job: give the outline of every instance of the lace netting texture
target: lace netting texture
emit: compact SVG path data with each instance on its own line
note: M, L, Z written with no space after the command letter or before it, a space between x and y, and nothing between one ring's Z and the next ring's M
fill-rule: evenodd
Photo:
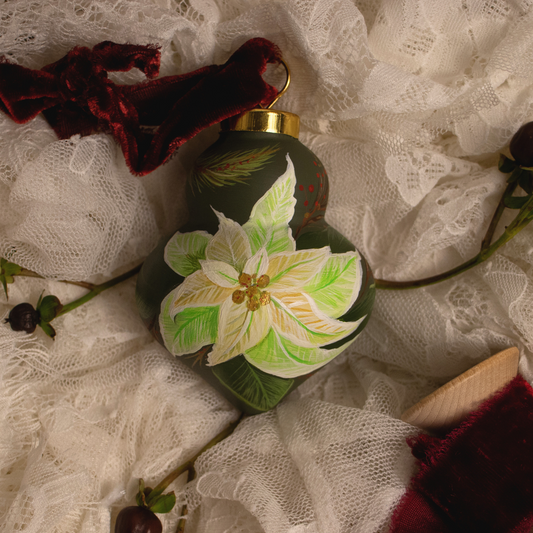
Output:
M293 74L291 88L278 105L302 118L301 140L326 164L332 185L327 219L363 252L378 278L406 280L429 276L456 266L476 254L506 181L497 169L498 156L520 125L533 119L533 7L529 1L480 0L269 0L15 0L0 4L0 52L21 65L35 69L58 59L76 45L93 46L103 40L162 46L162 75L184 73L212 63L220 63L249 38L263 36L280 46ZM413 291L379 292L371 321L351 348L301 386L273 411L244 420L232 436L203 455L197 463L198 479L186 485L182 478L173 484L180 503L188 503L188 533L383 533L415 467L405 439L417 430L399 420L401 412L443 383L500 350L516 344L521 350L520 372L531 382L533 347L533 228L528 228L484 264L443 284ZM135 311L134 282L129 280L54 322L58 335L54 342L38 331L31 335L0 327L0 530L7 533L107 533L119 509L132 503L139 476L150 486L191 456L239 414L199 378L152 340ZM188 219L182 194L192 161L217 137L216 127L206 131L185 145L168 164L141 178L130 175L115 141L105 133L59 141L42 117L21 126L0 115L0 254L48 279L20 278L11 286L9 302L0 295L0 318L21 301L36 302L43 289L68 302L84 293L80 288L59 283L59 279L102 281L140 262L162 236ZM144 78L138 71L112 74L118 83L137 83ZM162 518L165 531L175 531L181 505Z

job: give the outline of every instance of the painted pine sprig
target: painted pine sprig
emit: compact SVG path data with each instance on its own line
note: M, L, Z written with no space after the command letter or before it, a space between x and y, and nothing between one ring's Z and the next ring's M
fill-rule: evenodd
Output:
M198 159L193 169L191 178L191 184L194 190L201 192L203 187L208 187L212 188L230 186L246 182L246 181L252 173L262 169L279 149L278 144L260 149L245 150L229 152L222 154L216 152L210 155L208 153Z

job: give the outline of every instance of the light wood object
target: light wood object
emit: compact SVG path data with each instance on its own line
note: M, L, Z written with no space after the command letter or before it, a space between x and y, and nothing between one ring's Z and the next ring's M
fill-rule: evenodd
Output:
M478 407L481 403L507 384L516 376L518 371L519 351L516 346L502 351L470 369L438 389L404 412L401 417L402 421L429 431L448 429L458 425L467 415Z

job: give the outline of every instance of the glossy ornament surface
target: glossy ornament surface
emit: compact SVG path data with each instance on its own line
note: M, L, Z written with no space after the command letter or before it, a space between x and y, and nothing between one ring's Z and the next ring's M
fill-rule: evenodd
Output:
M189 222L169 239L164 239L146 261L138 277L137 299L141 316L155 336L168 350L201 375L242 411L253 414L270 410L292 390L348 347L368 322L375 295L373 277L365 260L352 244L324 220L329 192L327 172L318 158L293 136L295 115L267 110L253 110L258 115L280 116L285 125L271 126L291 134L264 131L253 116L226 126L230 131L222 131L218 140L198 158L188 185Z

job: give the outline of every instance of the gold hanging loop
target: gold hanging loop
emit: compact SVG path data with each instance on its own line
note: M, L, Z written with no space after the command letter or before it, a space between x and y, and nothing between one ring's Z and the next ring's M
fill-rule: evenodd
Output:
M291 77L290 70L286 62L282 59L280 61L281 63L284 67L286 71L286 75L287 75L285 84L281 91L279 92L277 96L266 108L267 109L271 109L276 102L280 99L287 90L289 86L291 81Z
M258 107L226 120L221 123L221 127L222 131L250 131L259 132L276 133L288 135L298 139L299 131L299 117L292 113L271 108L287 90L289 86L291 78L289 67L283 60L279 60L286 70L287 78L284 86L273 101L266 108L261 105Z

